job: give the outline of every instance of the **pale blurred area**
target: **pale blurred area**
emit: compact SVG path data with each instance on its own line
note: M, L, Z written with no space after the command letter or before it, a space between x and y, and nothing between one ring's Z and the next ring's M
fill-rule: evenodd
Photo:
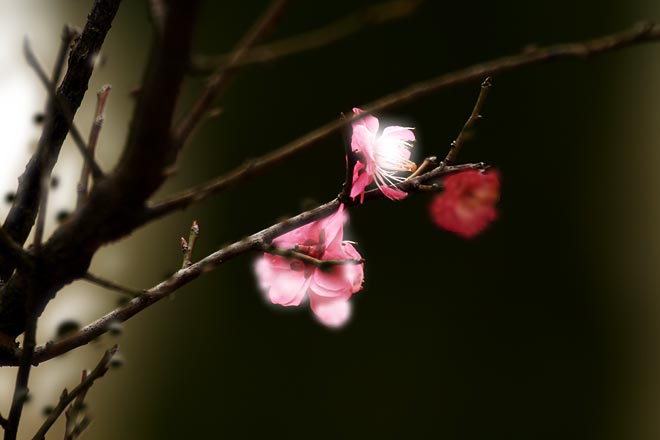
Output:
M630 413L624 416L629 440L655 440L660 438L660 269L660 142L660 54L653 57L637 48L598 58L617 57L616 73L608 74L607 89L601 91L607 102L609 115L602 116L603 109L593 109L602 125L585 124L582 139L601 143L603 154L593 158L593 168L574 191L588 199L583 207L566 206L587 212L577 226L585 251L584 267L599 274L620 295L613 299L633 326L622 343L621 363L625 364L621 398L628 402ZM113 370L93 387L87 398L94 420L84 439L150 439L149 428L158 425L159 411L171 398L173 407L187 406L173 391L161 389L161 368L167 363L167 383L181 382L184 389L187 377L175 377L176 367L168 364L182 360L172 342L182 321L181 313L194 314L194 302L178 308L176 301L164 301L125 324L123 337L104 336L100 341L34 369L30 382L32 399L26 407L20 438L29 439L43 419L42 408L55 404L62 389L77 385L81 368L92 368L106 348L118 342L124 365ZM45 92L23 59L21 49L23 36L28 36L38 57L49 72L58 48L61 29L65 23L83 26L90 1L0 0L0 131L4 136L0 149L0 195L13 190L40 132L32 117L44 108ZM91 126L96 91L105 83L113 85L98 151L100 165L109 170L117 158L126 136L132 105L131 90L139 83L151 35L144 2L125 0L104 47L103 62L96 70L76 124L86 134ZM161 221L135 233L129 240L102 250L93 261L91 272L136 288L149 288L179 266L178 236L184 234L194 214L190 213ZM39 323L38 341L42 343L53 337L60 322L72 319L84 325L115 307L121 296L81 282L68 287L51 302ZM54 174L60 179L60 186L51 192L48 230L53 231L57 212L73 209L81 159L68 139ZM609 30L621 30L642 17L660 18L660 3L650 0L619 2L623 18ZM15 369L0 369L0 407L6 416L13 387ZM184 162L171 187L185 186L199 180L189 162ZM202 357L237 335L212 335L214 348L195 347L190 353ZM567 140L558 159L581 153L572 151L581 147ZM187 290L178 295L217 295L228 292ZM0 219L7 213L8 203L0 202ZM52 438L61 438L62 423L53 430ZM253 285L236 294L254 295ZM230 377L219 375L209 381L232 381ZM211 250L222 243L208 241L204 246ZM302 127L290 131L289 138L302 133ZM195 396L194 390L181 395ZM191 338L191 346L201 342Z

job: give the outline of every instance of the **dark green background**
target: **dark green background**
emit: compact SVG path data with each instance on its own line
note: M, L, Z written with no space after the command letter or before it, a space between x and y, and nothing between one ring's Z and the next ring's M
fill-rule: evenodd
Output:
M342 331L330 331L317 324L307 307L286 311L267 304L255 287L252 254L229 262L127 324L122 343L126 366L104 379L91 403L97 416L89 438L156 439L199 438L283 438L610 439L637 438L633 425L649 403L643 401L638 375L645 353L639 321L655 317L641 305L639 289L623 267L645 259L644 252L631 253L627 241L645 242L634 230L640 207L656 202L654 188L635 181L648 160L643 149L659 137L652 115L643 115L658 98L644 92L636 73L646 71L660 56L660 46L646 46L595 58L533 67L496 78L476 140L465 147L460 161L484 161L499 168L503 179L499 220L481 236L469 242L433 227L427 216L428 196L417 196L400 203L376 202L352 211L348 233L367 260L365 289L354 297L354 320ZM162 194L203 181L273 149L352 109L411 83L501 55L519 52L525 45L577 40L617 31L660 12L656 6L621 1L426 1L414 16L368 30L320 50L242 70L220 104L225 113L205 125L185 151L176 178ZM265 227L285 215L295 214L311 201L324 202L338 194L343 176L343 146L337 134L274 170L157 225L158 233L138 232L130 257L150 263L125 279L146 287L180 264L176 241L195 218L203 226L197 257ZM479 89L476 83L426 97L378 116L417 127L416 159L445 153L471 109ZM268 2L206 2L194 45L203 53L226 53ZM109 41L126 51L126 71L138 78L149 34L144 2L125 1ZM361 1L293 2L272 39L311 29L373 2ZM188 103L203 82L193 79L183 101Z

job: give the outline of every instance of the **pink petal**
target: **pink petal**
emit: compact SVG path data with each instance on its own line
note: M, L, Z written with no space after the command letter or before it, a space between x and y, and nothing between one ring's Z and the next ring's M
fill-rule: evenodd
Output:
M326 271L316 269L311 277L311 281L310 288L316 295L330 298L343 297L347 298L350 297L352 288L352 280L349 279L346 274L346 265L338 265Z
M352 286L351 293L355 293L362 289L364 277L364 263L357 265L345 265L345 275L348 281L350 281ZM344 258L349 259L361 259L362 257L352 244L347 242L342 243L344 254Z
M390 126L383 129L383 136L391 136L403 141L413 141L416 139L411 127Z
M354 130L356 126L363 126L368 129L371 133L376 134L379 128L379 122L377 118L372 115L368 115L357 121L352 123ZM356 108L352 108L355 115L359 114L364 113L362 109Z
M354 172L353 181L350 196L354 200L359 194L361 197L361 204L363 201L365 189L373 180L373 176L366 172L359 173L359 171L364 169L364 165L360 161L355 165Z
M381 186L380 188L383 194L387 197L392 200L401 200L407 197L407 193L397 188L393 187L385 186Z
M310 297L310 305L318 320L323 324L329 327L338 328L346 324L351 314L351 306L348 301L341 299L330 299L316 296L312 294Z
M304 270L295 271L290 269L288 270L276 269L271 271L269 280L270 288L268 291L268 297L273 304L279 304L285 306L297 306L304 300L309 284L309 279L305 278L305 274Z
M376 139L376 134L371 132L364 126L357 126L353 125L353 132L351 138L351 147L352 151L358 151L362 152L367 160L371 159L373 155L374 147Z
M321 227L325 233L325 246L328 247L335 241L339 242L343 241L343 225L347 219L347 215L344 210L344 206L342 203L336 212L332 215L320 221Z

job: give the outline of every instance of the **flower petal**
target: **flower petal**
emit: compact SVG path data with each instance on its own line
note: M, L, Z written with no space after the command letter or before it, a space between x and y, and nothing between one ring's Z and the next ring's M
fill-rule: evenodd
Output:
M357 121L352 123L354 130L356 126L364 126L367 130L375 135L378 131L379 127L379 122L377 118L372 115L368 115ZM364 111L358 108L353 108L354 115L358 115L364 113Z
M333 299L316 296L312 293L310 296L310 305L318 320L323 324L329 327L338 328L346 324L351 314L351 305L348 301L341 299Z
M363 203L365 188L373 181L373 177L365 170L365 166L361 162L357 162L355 166L354 171L353 179L350 196L354 200L358 195L361 196L361 203Z
M383 136L391 136L403 141L414 141L416 138L412 127L388 126L383 131Z
M380 187L380 188L383 194L387 197L392 200L401 200L406 198L408 194L405 192L397 188L393 187L385 186Z
M270 301L275 304L279 304L285 306L296 306L300 304L304 298L309 285L309 279L305 277L305 270L295 270L272 264L270 259L262 258L256 263L255 268L260 287L267 294Z
M339 297L343 297L347 298L351 296L352 292L352 280L346 275L346 265L337 265L328 270L324 270L316 269L311 277L310 289L319 296L331 298Z

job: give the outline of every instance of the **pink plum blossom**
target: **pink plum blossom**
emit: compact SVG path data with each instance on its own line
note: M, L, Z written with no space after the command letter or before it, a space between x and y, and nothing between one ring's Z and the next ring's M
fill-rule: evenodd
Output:
M374 181L383 194L393 200L400 200L406 197L407 193L397 188L391 186L406 179L396 174L400 172L412 172L416 170L416 164L410 160L412 142L416 139L411 127L391 126L386 127L379 134L379 120L370 114L352 124L353 130L351 142L352 151L358 155L358 160L354 168L353 181L350 197L354 199L359 195L361 204L364 199L365 188ZM358 108L353 108L355 116L363 112Z
M450 175L444 178L443 183L445 189L443 193L434 197L431 202L429 207L432 220L438 226L465 238L472 238L476 236L489 226L497 217L496 205L500 196L500 179L498 171L491 169L485 172L473 170L465 171Z
M256 261L255 270L260 287L272 303L284 306L298 306L308 298L311 308L320 322L329 327L340 327L346 323L351 313L350 297L361 289L364 277L363 264L339 264L324 268L296 259L266 253ZM352 243L343 240L343 225L347 217L341 204L339 210L331 216L303 226L273 240L273 245L281 249L291 249L319 260L337 260L362 259Z

